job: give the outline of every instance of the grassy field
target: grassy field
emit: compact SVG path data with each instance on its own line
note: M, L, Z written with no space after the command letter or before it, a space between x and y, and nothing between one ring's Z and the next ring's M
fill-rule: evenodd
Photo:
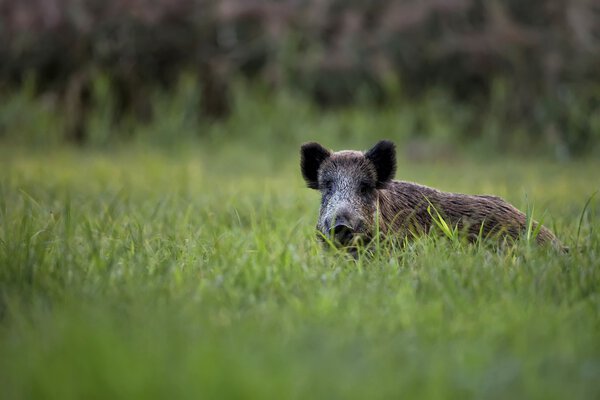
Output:
M343 254L323 250L316 241L314 230L319 201L318 193L304 188L298 168L298 143L282 144L275 150L248 149L243 143L227 146L196 144L183 150L157 150L135 145L108 150L28 150L18 146L0 149L0 398L95 398L485 398L592 399L600 396L600 195L595 197L582 215L587 199L600 188L598 160L558 163L517 159L475 160L456 157L433 163L400 161L397 177L454 191L499 194L522 209L533 206L536 214L572 249L568 256L522 243L501 251L426 237L401 250L380 249L371 257L354 261Z

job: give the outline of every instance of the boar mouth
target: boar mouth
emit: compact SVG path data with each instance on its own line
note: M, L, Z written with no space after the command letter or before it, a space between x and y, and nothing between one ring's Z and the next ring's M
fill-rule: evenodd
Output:
M339 246L343 248L357 248L362 247L370 241L369 237L365 234L361 233L353 233L343 240L336 241Z
M321 241L325 244L329 243L340 249L345 249L351 252L357 252L358 249L370 243L371 239L371 235L365 232L349 232L342 235L335 236L333 232L328 233L330 234L325 234L318 230L317 235L320 241Z
M371 239L370 235L362 233L355 233L349 241L345 243L336 242L336 246L337 248L346 252L354 259L357 260L362 249L367 249Z

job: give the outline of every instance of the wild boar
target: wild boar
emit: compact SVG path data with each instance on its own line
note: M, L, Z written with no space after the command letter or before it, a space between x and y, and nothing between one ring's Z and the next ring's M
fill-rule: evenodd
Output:
M366 152L348 150L333 152L314 142L301 145L301 171L308 187L320 191L322 196L317 229L321 238L328 238L339 246L355 249L358 244L370 242L377 231L384 236L392 235L400 240L429 232L441 217L450 226L465 234L471 242L479 237L503 239L521 237L527 228L527 218L525 214L501 198L488 195L471 195L445 192L411 182L393 180L396 170L396 157L395 144L384 139ZM541 226L535 240L540 244L550 244L561 250L566 250L550 230ZM533 231L537 231L538 223L534 221L532 225Z

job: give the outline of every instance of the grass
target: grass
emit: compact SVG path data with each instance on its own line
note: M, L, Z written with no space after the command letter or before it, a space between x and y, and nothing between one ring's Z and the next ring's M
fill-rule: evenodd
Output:
M280 148L286 157L271 157L268 151L248 150L241 141L235 146L199 145L180 151L157 151L140 146L80 151L56 148L43 153L16 146L3 148L0 172L0 396L4 398L393 398L599 398L600 392L600 238L597 189L597 160L558 164L541 161L497 160L484 163L460 159L433 164L400 162L398 176L448 190L499 194L523 209L533 202L537 214L545 210L545 221L572 250L566 255L523 243L501 251L430 237L416 239L403 249L384 247L357 261L318 245L314 230L319 200L317 193L303 187L298 168L296 144Z

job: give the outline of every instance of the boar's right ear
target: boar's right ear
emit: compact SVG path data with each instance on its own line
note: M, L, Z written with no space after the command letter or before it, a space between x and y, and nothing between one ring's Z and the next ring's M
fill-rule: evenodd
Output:
M386 140L382 140L365 153L365 157L373 163L376 169L377 175L377 188L383 188L387 182L394 178L396 170L396 155L395 146L393 142Z
M331 155L331 152L316 142L310 142L301 146L301 166L302 174L308 187L314 189L318 189L318 171L321 163Z

